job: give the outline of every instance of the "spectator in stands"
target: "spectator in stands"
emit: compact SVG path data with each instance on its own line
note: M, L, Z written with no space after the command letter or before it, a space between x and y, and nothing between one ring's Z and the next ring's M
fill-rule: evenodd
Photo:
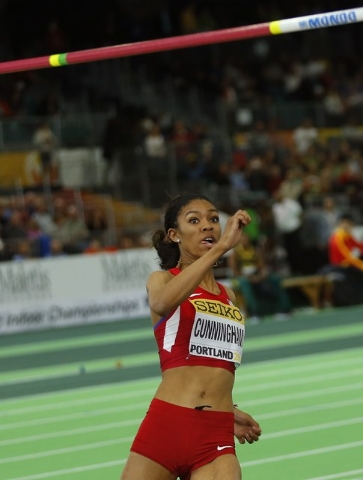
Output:
M170 136L170 140L174 147L176 159L178 164L186 162L191 149L191 145L193 138L189 130L184 122L180 120L175 120Z
M65 226L66 220L67 218L66 213L61 213L59 210L55 216L54 214L54 229L52 233L52 239L54 238L61 242L63 244L67 243L68 241L68 236L66 232Z
M1 89L0 92L0 118L4 118L13 116L14 112L9 101L8 100L5 94Z
M31 240L27 239L20 239L22 240L15 241L14 248L15 246L15 250L13 253L12 260L18 261L30 259L36 257L36 249L34 248L34 244Z
M16 242L20 240L25 240L27 237L27 233L23 219L22 213L18 210L11 211L9 219L5 226L3 230L3 238L8 252L11 257L15 252L17 247Z
M102 244L102 243L99 239L95 238L93 239L91 239L88 245L83 252L83 253L88 254L102 253L104 250Z
M318 140L318 130L313 124L312 120L310 118L306 118L293 132L293 140L297 150L301 155L307 152L310 146L314 145Z
M52 237L57 239L63 243L65 251L72 254L83 252L87 245L87 241L89 237L89 232L84 221L80 216L76 206L70 204L67 208L66 215L59 218L54 231Z
M231 269L233 277L232 282L234 290L242 294L246 310L252 322L258 322L261 316L276 313L280 319L286 318L292 309L290 300L286 291L282 286L280 277L274 273L265 260L263 252L259 245L254 245L247 234L243 233L240 241L234 249L232 253L228 258L228 264Z
M146 135L144 142L144 146L146 155L151 158L155 158L164 159L166 156L167 151L166 140L160 129L159 124L154 124Z
M328 246L329 239L337 225L338 221L342 214L341 208L337 206L336 202L332 196L324 196L321 209L318 210L319 214L318 230L319 234L319 242L321 245Z
M288 59L288 67L286 72L285 72L283 80L285 97L290 100L295 100L295 101L299 99L299 92L303 83L303 67L299 59Z
M119 240L119 249L121 250L125 249L138 248L139 246L138 238L136 236L127 234L122 234Z
M363 182L362 159L360 151L356 150L354 151L350 149L346 154L340 173L336 180L336 188L343 192L349 200L349 202L352 206L356 204L360 205L361 201L360 200L362 193Z
M95 238L91 239L88 245L83 252L83 253L88 254L92 254L108 252L112 252L117 251L116 247L111 245L109 246L104 245L102 241L98 238Z
M289 198L294 200L298 200L303 192L304 185L303 170L300 166L294 165L288 169L283 180L281 182L279 190L280 194L285 198Z
M327 118L327 127L338 127L342 125L345 121L346 107L342 97L339 92L337 88L332 84L324 96L323 103L324 107Z
M248 136L248 146L251 156L260 156L264 154L272 145L272 141L269 134L263 121L259 121L254 124L252 129Z
M27 238L32 242L34 254L39 257L42 257L48 250L51 239L50 235L43 232L39 225L34 217L30 217L28 221L24 224L27 232Z
M6 248L5 243L2 238L0 233L0 262L5 261L7 261L11 259L9 255L9 253Z
M47 258L55 258L62 257L67 255L67 253L64 249L64 247L61 241L56 238L52 238L49 245L49 250L45 253L44 257Z
M33 215L36 210L36 206L38 201L39 195L31 191L30 191L23 193L22 204L22 205L25 211L29 216L30 217Z
M53 213L53 218L54 222L57 222L59 218L62 218L66 216L67 212L68 204L66 200L66 199L61 196L56 196L54 199L52 207Z
M234 130L233 129L235 125L236 112L238 107L239 101L237 91L231 80L226 76L221 83L221 98L225 107L227 120L227 125L230 130Z
M179 15L179 24L180 30L182 34L187 34L196 33L199 28L198 23L198 19L196 11L196 5L193 3L189 3L182 9Z
M272 196L280 188L283 181L283 177L282 170L281 166L275 163L276 164L272 164L267 167L267 175L266 188L268 195Z
M348 85L348 92L346 92L345 101L346 106L349 113L349 117L353 117L354 119L355 114L360 114L363 104L363 100L362 79L363 81L362 73L359 73Z
M202 156L193 151L189 155L187 161L183 164L179 163L178 168L178 176L180 179L188 181L188 185L192 181L197 181L204 180L206 175L206 171L207 165Z
M122 175L122 153L123 149L132 146L134 141L133 120L131 120L131 114L127 116L127 108L117 104L114 113L107 121L101 142L103 157L105 161L105 165L103 177L104 186L111 184L114 186L118 183Z
M11 212L8 207L7 203L7 199L1 197L0 200L0 234L3 234L4 229L8 222L11 215Z
M332 196L324 196L320 207L316 208L307 208L304 213L301 234L301 244L305 260L304 264L303 273L308 274L314 274L321 268L329 264L328 247L328 242L337 224L341 211L337 206Z
M303 210L299 202L292 198L287 197L280 189L275 195L275 201L272 206L272 210L277 232L279 234L282 245L286 251L288 263L292 274L300 274L301 272L302 265L304 261L301 257L301 233Z
M50 117L56 115L60 113L61 107L60 102L61 104L60 93L55 89L45 93L43 99L41 100L37 109L38 116L45 116Z
M330 267L324 269L320 272L332 274L335 284L333 294L333 304L337 306L351 305L363 302L363 244L356 239L353 232L353 228L355 224L353 217L349 214L343 214L340 218L336 227L329 239L329 253Z
M60 52L67 51L67 47L68 43L67 34L59 24L58 19L54 18L49 21L46 29L46 33L44 39L48 49L48 52L56 54Z
M100 239L104 238L105 234L108 229L108 222L107 217L104 210L100 208L89 208L85 213L85 223L88 230L92 238L96 238Z
M38 241L40 237L44 235L44 234L38 223L34 217L30 217L28 221L26 222L25 227L27 234L28 239L32 241Z
M343 138L349 141L353 141L363 143L363 131L360 125L356 115L351 114L347 118L346 122L341 126L341 134ZM362 96L363 99L363 93Z
M248 236L249 239L252 245L257 245L261 237L261 219L259 213L259 200L251 198L244 200L245 209L251 218L251 222L244 228L244 235Z
M216 163L210 162L206 164L206 169L205 176L209 183L214 186L223 187L227 188L227 195L230 185L231 185L230 180L230 163L226 161L221 161Z
M355 224L353 217L349 214L344 214L340 217L337 225L329 239L329 258L331 264L343 267L355 267L363 272L363 244L356 240L353 233L353 228Z
M266 170L264 161L262 157L252 157L247 164L246 173L246 180L248 184L249 188L252 192L266 192L267 190L268 175Z
M193 147L199 148L197 147L204 142L212 140L208 126L205 123L201 122L196 122L191 126L190 133L190 137Z
M38 197L35 202L35 208L32 216L37 223L44 234L51 235L54 230L55 226L53 219L53 217L49 211L46 203L44 198Z
M54 156L57 146L58 142L56 137L54 133L46 122L42 122L36 130L33 137L33 143L37 149L40 157L42 169L43 179L48 183L53 184L55 179L54 176Z
M234 162L230 166L229 172L230 194L230 200L232 205L237 207L240 205L243 194L249 190L249 187L244 170L239 164Z

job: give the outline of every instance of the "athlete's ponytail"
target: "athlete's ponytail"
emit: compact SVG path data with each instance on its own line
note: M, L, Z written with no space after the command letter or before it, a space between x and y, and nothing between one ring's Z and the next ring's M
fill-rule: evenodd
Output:
M158 230L152 235L152 243L158 254L160 260L159 264L162 269L167 270L176 266L179 260L180 254L179 248L177 244L171 241L164 231Z

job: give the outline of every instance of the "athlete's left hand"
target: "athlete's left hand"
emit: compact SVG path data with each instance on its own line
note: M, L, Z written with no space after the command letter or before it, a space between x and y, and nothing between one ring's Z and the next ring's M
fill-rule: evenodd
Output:
M234 434L240 443L243 444L247 442L251 444L256 441L258 441L262 431L259 424L248 414L236 408L234 410Z

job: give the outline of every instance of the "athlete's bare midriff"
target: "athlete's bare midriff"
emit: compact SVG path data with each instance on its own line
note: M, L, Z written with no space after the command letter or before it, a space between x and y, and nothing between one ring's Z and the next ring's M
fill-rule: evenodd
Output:
M219 411L233 411L232 391L234 380L233 374L226 369L220 368L200 366L170 368L163 373L162 381L156 393L155 397L161 400L181 406L192 408L199 407L205 405L209 409Z

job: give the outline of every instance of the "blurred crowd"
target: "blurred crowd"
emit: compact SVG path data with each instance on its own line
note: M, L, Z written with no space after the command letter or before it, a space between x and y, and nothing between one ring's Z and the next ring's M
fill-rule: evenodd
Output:
M321 202L323 196L332 195L341 197L354 212L360 222L363 216L363 131L359 124L344 123L332 133L324 137L310 118L306 118L292 131L280 130L276 122L257 121L249 128L236 128L227 144L204 124L198 123L189 125L178 119L165 122L165 118L146 116L139 124L139 141L145 151L145 163L162 166L172 156L175 162L178 179L181 184L196 186L205 184L226 189L223 193L225 208L237 207L244 197L254 197L264 199L271 199L282 195L299 202L303 208Z
M230 148L222 149L218 138L204 125L199 123L190 125L180 120L173 121L145 114L138 124L138 140L145 154L143 160L154 165L159 176L172 157L175 163L179 191L199 191L210 197L220 209L223 219L240 207L247 209L252 218L251 224L245 228L244 240L238 249L240 258L230 264L230 258L223 259L221 275L232 276L253 305L253 292L257 289L259 299L265 295L281 307L280 315L289 313L292 307L280 282L281 278L319 274L330 275L339 280L339 293L344 292L344 286L350 286L341 299L335 292L335 304L352 304L362 301L363 283L363 165L363 132L359 126L345 124L334 130L334 136L325 137L308 117L292 132L280 131L274 123L256 122L251 129L237 129L231 139ZM70 199L61 190L50 199L39 193L30 191L20 196L3 196L0 203L0 242L1 260L18 260L115 251L124 248L150 247L150 231L143 231L135 235L115 231L107 211ZM108 153L112 158L112 148Z
M251 240L265 242L273 248L281 247L285 251L288 272L294 274L307 274L314 273L328 262L326 249L329 237L340 215L349 211L357 225L363 223L363 133L360 128L348 129L343 124L334 137L322 138L319 131L309 118L305 119L292 133L278 130L273 123L267 125L260 120L249 130L236 130L227 150L205 125L199 123L190 126L181 120L167 122L163 119L146 115L139 124L139 140L145 152L144 161L153 165L161 177L164 167L172 161L176 166L176 178L179 190L201 191L211 197L222 211L229 214L241 207L248 208L253 218L251 230ZM60 197L47 202L42 194L30 192L21 197L3 197L1 208L1 238L5 243L18 237L24 239L44 235L61 242L67 253L80 253L86 250L96 234L104 242L110 231L107 212L94 211L84 206L80 209L72 203L68 204ZM39 257L49 254L49 242L40 242L43 250L35 252ZM4 259L13 258L14 252L8 251ZM113 159L113 150L108 148L107 155ZM110 147L112 141L105 144Z
M115 251L127 248L137 248L145 246L145 240L142 235L111 229L108 212L101 208L77 202L66 192L60 192L50 197L30 191L22 195L0 196L0 261L18 261L37 258L62 257L66 255L81 254L89 254Z

